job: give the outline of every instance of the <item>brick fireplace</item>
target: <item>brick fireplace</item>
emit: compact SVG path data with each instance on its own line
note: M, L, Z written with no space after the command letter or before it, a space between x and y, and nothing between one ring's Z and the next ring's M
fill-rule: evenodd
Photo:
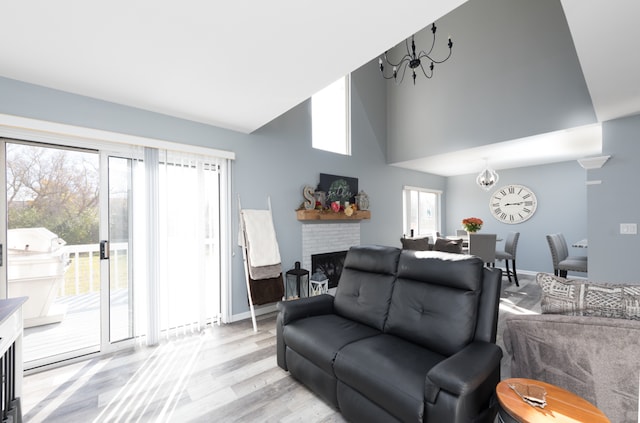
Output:
M356 245L360 245L360 222L338 223L304 223L302 226L302 267L310 271L311 276L316 269L312 269L311 256L315 254L331 253L345 251L351 247Z

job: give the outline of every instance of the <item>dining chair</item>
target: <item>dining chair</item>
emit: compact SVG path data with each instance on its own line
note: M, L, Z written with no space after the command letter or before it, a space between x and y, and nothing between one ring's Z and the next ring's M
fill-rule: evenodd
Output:
M588 261L586 256L569 256L568 251L568 247L565 236L561 233L545 235L550 249L554 271L554 275L566 278L568 271L582 272L587 273L588 267Z
M496 260L505 260L506 275L507 275L509 282L512 282L512 275L516 285L519 287L519 283L516 271L516 254L517 246L520 234L519 232L509 232L509 233L505 242L504 251L496 250ZM511 261L511 270L509 267L509 261Z
M462 243L463 253L468 253L468 246L469 242L468 241L468 237L469 233L466 230L462 229L457 229L456 232L456 236L460 237L462 239Z
M494 268L496 257L496 246L497 234L487 234L469 233L469 254L474 255L481 258L485 264Z

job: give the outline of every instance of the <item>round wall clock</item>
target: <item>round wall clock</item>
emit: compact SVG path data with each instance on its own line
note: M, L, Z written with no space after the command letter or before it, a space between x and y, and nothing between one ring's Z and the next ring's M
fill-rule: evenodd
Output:
M521 185L510 184L496 190L490 199L489 205L492 215L498 220L504 223L511 224L517 224L525 221L532 217L537 208L537 200L535 195L531 189Z

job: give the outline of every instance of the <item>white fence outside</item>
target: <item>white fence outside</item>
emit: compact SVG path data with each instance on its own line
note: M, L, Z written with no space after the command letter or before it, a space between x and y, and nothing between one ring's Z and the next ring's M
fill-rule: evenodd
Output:
M99 266L94 265L94 257L99 257L99 244L83 244L81 245L68 245L64 247L66 256L68 257L70 265L74 267L75 273L73 287L73 292L69 292L65 283L61 284L58 295L59 296L77 295L81 293L82 278L86 276L88 278L89 292L99 292L100 289L99 280ZM120 257L122 252L125 252L124 257L128 257L128 243L110 243L110 258L115 286L117 288L127 288L127 281L120 278L119 266L124 265L128 263L121 263ZM88 271L81 270L81 254L86 254L88 257ZM98 281L96 281L95 275L98 275Z

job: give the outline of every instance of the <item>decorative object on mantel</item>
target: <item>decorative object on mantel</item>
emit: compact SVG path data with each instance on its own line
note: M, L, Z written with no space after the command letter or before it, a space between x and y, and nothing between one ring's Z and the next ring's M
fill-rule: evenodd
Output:
M358 189L358 179L354 178L325 174L320 174L320 182L315 191L309 186L304 186L303 193L305 200L296 210L298 220L304 221L315 220L357 220L370 219L369 204L368 196L363 190L357 195L353 195Z
M345 215L348 216L352 216L355 210L355 208L352 204L351 206L347 206L344 210Z
M497 183L499 179L499 175L492 169L488 167L487 159L485 159L485 169L477 176L476 181L477 185L483 190L488 191Z
M393 78L398 85L403 82L407 67L411 68L413 81L415 86L416 76L415 70L419 67L426 78L430 79L433 75L433 70L436 64L445 63L451 56L453 43L450 36L448 40L449 53L447 57L441 60L434 59L431 55L436 42L435 41L437 28L433 22L431 29L433 39L430 48L428 52L422 51L416 54L415 33L411 38L411 52L409 49L409 43L407 38L405 41L406 53L399 62L395 63L391 62L387 56L388 51L385 51L384 55L379 58L379 68L384 79L389 79ZM392 71L391 75L384 75L385 63L392 67ZM426 71L421 60L426 59L430 60L429 72ZM398 83L398 71L401 71L401 77Z
M355 199L356 205L359 210L368 210L369 208L369 200L368 196L365 192L361 190L355 197Z
M371 217L371 212L367 210L358 210L355 208L350 208L353 213L349 216L343 212L334 212L331 210L326 209L322 210L308 210L300 209L296 211L298 221L334 221L355 220L353 221L362 220L369 220Z
M480 230L483 224L483 223L482 219L474 217L469 217L471 218L466 218L462 220L462 225L467 232L470 233L474 233Z
M314 194L315 198L315 208L320 210L325 208L326 198L326 192L322 190L319 184L318 184L317 188Z
M326 200L330 202L338 201L341 205L346 202L353 203L355 202L355 195L358 191L358 179L356 178L341 176L320 173L320 183L319 185L320 189L326 192Z
M311 210L315 209L316 206L316 202L314 193L314 189L310 186L305 186L303 189L303 196L305 200L303 204L304 204L304 208L307 210Z

